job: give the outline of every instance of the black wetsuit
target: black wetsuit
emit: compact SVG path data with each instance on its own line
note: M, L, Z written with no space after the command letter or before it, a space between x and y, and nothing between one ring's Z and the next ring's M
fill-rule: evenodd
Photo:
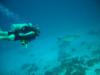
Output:
M9 32L8 31L8 35L14 34L15 35L15 39L13 40L26 40L30 41L34 39L39 35L40 31L35 28L36 27L30 27L26 26L22 28L22 29ZM23 34L30 32L30 31L34 31L36 33L33 35L27 36L23 36L25 37L19 35L19 33L25 33Z

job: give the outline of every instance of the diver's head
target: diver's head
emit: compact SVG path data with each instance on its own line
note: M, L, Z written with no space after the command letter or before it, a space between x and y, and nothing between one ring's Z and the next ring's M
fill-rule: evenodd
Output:
M29 21L28 26L32 27L34 25L30 22Z

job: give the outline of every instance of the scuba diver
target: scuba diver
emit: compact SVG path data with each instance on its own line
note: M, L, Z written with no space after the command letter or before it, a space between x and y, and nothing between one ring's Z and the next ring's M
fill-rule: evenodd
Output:
M30 41L34 40L38 35L39 37L40 31L39 27L33 26L32 27L32 23L24 23L22 24L12 24L11 29L11 31L2 31L0 28L0 40L9 40L16 41L20 41L22 45L25 45L23 46L27 47L27 45Z

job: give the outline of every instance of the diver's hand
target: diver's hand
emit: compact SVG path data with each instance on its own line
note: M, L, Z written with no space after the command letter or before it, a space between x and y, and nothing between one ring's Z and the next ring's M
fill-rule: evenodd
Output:
M26 40L21 40L20 39L21 45L25 46L26 49L28 46L28 41Z
M28 48L28 44L21 44L26 48Z
M25 34L23 33L19 33L19 36L25 36Z

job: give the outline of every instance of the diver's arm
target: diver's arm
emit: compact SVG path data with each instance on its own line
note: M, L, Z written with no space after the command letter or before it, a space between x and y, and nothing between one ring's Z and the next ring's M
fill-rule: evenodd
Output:
M20 36L25 36L34 35L36 33L32 31L31 31L27 33L19 33Z
M24 37L31 36L29 35L34 35L36 33L32 31L31 31L27 33L19 33L19 36ZM24 48L27 48L28 44L28 40L22 39L24 40L20 40L21 44L26 47Z

